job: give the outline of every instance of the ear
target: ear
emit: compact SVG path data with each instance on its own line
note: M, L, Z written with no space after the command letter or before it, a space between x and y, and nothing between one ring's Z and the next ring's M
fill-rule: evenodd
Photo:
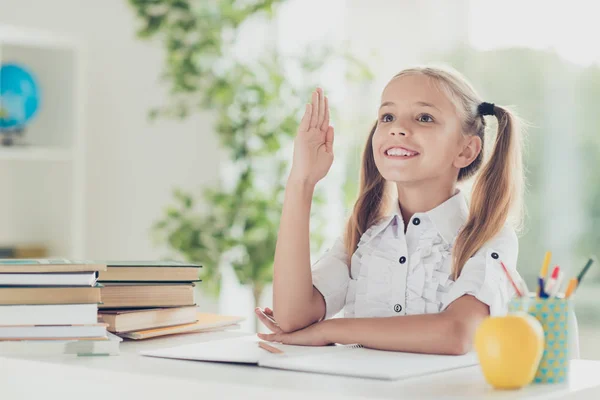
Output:
M464 137L461 144L462 148L461 152L457 155L454 161L454 166L460 169L466 167L472 163L477 157L480 153L482 148L482 142L480 137L476 135L469 135Z

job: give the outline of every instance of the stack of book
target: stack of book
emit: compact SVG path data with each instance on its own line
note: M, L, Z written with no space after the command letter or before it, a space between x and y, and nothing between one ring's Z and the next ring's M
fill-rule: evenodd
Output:
M81 355L118 354L118 346L121 339L107 333L106 324L98 322L98 305L101 301L101 287L96 283L99 271L106 270L106 265L89 262L60 259L0 259L0 355L23 354L76 354Z
M102 285L101 291L102 301L99 312L100 317L108 326L108 330L123 338L142 339L179 333L194 332L205 330L223 329L237 324L241 319L234 317L225 317L198 313L194 295L195 282L199 282L199 271L201 265L171 261L106 261L107 271L100 271L98 280Z

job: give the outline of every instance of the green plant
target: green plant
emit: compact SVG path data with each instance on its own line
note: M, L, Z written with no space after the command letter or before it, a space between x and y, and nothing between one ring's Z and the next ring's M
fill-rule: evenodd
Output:
M251 285L256 304L265 286L272 281L272 267L289 155L289 148L304 104L318 80L319 71L332 60L345 61L348 76L361 79L369 77L368 70L355 59L325 47L298 57L280 54L273 46L255 60L244 62L237 60L234 48L239 30L245 21L255 18L269 19L283 0L242 1L228 0L195 1L185 0L129 0L143 25L138 33L141 38L162 40L166 50L166 62L163 78L170 88L169 103L151 111L151 117L184 118L203 109L211 109L216 116L215 130L235 172L234 183L213 188L205 188L199 201L189 192L179 189L174 191L174 202L154 227L155 238L186 259L203 263L203 287L214 294L218 291L220 280L219 266L224 263L232 265L241 284ZM311 245L316 249L323 239L318 225L312 224ZM322 193L317 193L313 214L318 213L323 199ZM296 79L290 79L284 72L292 65L297 73Z

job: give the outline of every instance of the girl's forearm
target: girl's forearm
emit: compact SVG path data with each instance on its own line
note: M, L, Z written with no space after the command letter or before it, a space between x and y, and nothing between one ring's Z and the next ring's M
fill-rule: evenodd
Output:
M293 331L307 326L319 320L324 313L325 307L323 299L313 286L310 264L309 222L312 199L314 192L314 186L303 182L288 181L285 191L285 196L276 246L274 261L273 296L273 309L275 318L281 328L285 331Z
M342 318L323 321L323 334L328 342L344 344L360 344L368 348L383 350L438 354L463 354L470 350L472 333L469 326L450 314L442 312L438 314L431 314L376 318Z

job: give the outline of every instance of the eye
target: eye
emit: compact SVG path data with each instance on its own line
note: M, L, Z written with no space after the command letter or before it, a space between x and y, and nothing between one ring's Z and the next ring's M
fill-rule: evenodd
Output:
M431 115L427 114L420 114L417 119L419 122L430 123L434 122L433 118Z
M383 122L392 122L394 117L391 114L387 113L382 115L381 120Z

